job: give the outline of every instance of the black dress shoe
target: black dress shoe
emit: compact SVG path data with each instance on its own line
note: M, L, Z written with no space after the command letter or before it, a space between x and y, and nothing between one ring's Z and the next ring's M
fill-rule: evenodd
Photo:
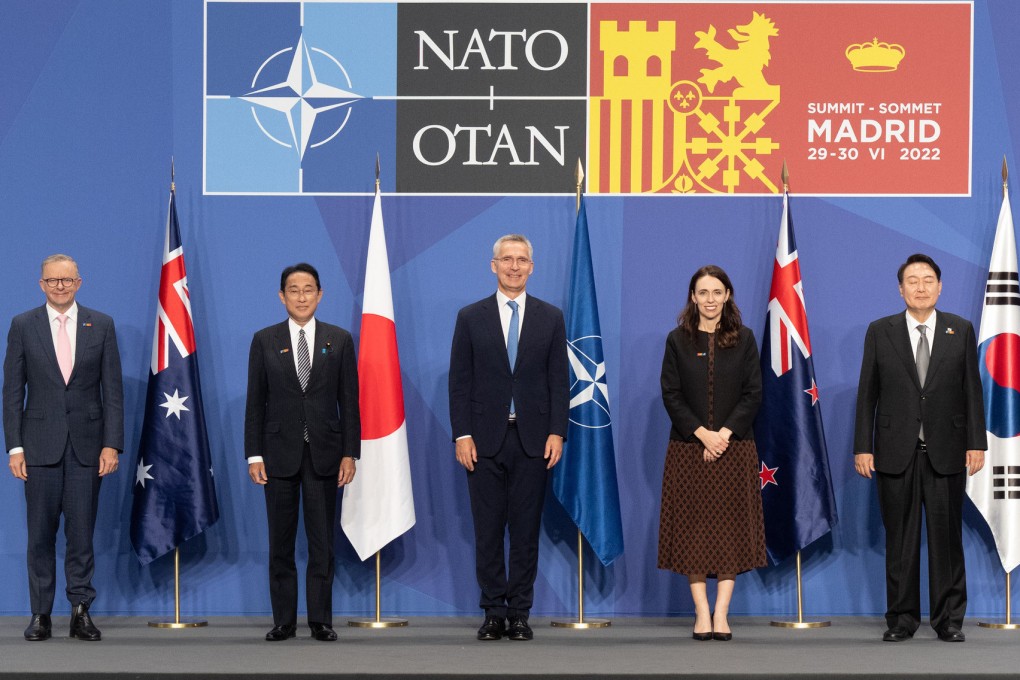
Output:
M86 641L97 641L101 640L101 633L92 620L88 611L89 607L88 603L82 602L75 606L72 611L70 626L70 637Z
M702 633L696 632L692 632L692 638L697 641L708 641L713 639L713 632L706 632Z
M511 640L518 641L527 641L533 639L533 632L526 619L522 617L513 617L509 619L509 624L507 637Z
M24 632L24 636L27 641L42 641L50 638L52 633L51 615L43 614L34 614L31 619L29 625Z
M947 642L964 642L966 638L964 633L957 627L950 625L942 628L938 631L938 636L940 640Z
M316 641L332 642L337 640L337 634L330 625L321 623L309 622L312 636Z
M716 641L728 641L732 640L732 633L730 632L725 633L719 632L713 632L712 635L712 639Z
M500 640L506 629L504 617L486 616L485 620L479 629L477 635L477 640L486 641Z
M882 640L888 642L901 642L910 639L912 635L905 627L899 626L894 626L885 631Z
M272 642L282 641L296 636L296 626L292 624L276 625L266 634L265 639Z

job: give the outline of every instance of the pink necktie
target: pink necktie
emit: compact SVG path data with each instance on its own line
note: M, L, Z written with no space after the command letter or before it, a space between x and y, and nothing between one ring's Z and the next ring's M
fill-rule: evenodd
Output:
M58 363L66 385L71 375L73 362L70 342L66 324L68 317L64 314L60 314L57 318L60 323L57 334L56 349Z

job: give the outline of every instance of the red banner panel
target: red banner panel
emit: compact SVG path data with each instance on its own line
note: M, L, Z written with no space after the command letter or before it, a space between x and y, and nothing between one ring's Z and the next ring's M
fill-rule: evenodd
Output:
M783 160L789 165L792 187L800 194L873 195L966 195L970 194L972 13L971 3L827 3L789 3L591 4L588 190L593 193L722 193L763 194L780 192Z

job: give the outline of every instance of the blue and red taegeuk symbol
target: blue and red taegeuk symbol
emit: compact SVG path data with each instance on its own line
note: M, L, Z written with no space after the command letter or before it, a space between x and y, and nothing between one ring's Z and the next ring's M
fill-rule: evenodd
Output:
M1013 333L1000 333L985 340L979 347L979 370L982 382L987 430L999 438L1010 438L1020 435L1020 335Z

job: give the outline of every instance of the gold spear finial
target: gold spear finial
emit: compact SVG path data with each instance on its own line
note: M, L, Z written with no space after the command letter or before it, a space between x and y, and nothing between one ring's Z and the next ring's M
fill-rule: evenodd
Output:
M784 187L784 191L788 192L789 188L789 174L787 164L784 158L781 174L781 179Z
M1002 187L1003 191L1003 197L1005 198L1008 192L1008 170L1006 158L1005 153L1003 157L1002 170L1002 177L1003 183Z
M171 192L175 192L175 169L174 158L172 155L171 160Z
M575 174L576 184L576 211L579 212L581 203L582 189L583 180L585 176L580 158L578 158Z
M375 173L375 179L376 191L378 192L380 185L380 159L378 151L376 156Z

